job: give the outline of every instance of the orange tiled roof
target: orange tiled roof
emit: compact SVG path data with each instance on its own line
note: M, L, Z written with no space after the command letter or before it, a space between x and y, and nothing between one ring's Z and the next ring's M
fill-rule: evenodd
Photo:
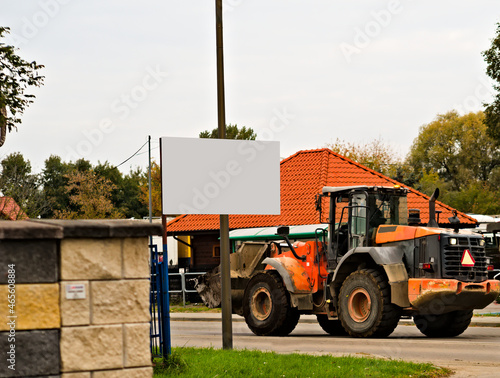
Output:
M389 186L398 185L409 188L408 201L408 209L416 208L421 210L420 216L422 223L427 223L429 216L428 202L429 197L424 194L406 186L328 149L321 149L300 151L280 162L281 187L281 215L229 215L229 229L273 226L282 225L296 225L321 223L315 205L315 195L320 194L324 186L339 186L370 185ZM219 230L219 215L180 215L168 223L167 228L168 233L195 231ZM448 223L448 218L452 216L453 208L436 200L436 211L442 211L439 224ZM462 224L475 225L477 221L463 213L457 212Z
M29 218L19 206L12 197L0 197L0 218L3 217L9 220L24 220Z

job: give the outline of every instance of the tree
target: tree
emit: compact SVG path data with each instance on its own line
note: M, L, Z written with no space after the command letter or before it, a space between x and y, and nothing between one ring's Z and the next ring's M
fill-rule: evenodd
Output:
M496 143L500 143L500 23L497 23L496 35L492 41L489 49L482 52L482 56L483 56L487 65L486 74L495 81L493 88L497 92L492 103L488 104L485 104L485 118L484 122L486 125L488 130L488 134L498 142Z
M493 139L488 136L486 127L484 123L484 112L470 113L460 117L456 111L452 111L445 114L441 114L432 122L421 127L419 134L412 144L407 160L416 172L421 171L426 173L435 172L443 180L452 184L450 189L458 191L465 188L472 182L488 182L495 167L500 166L500 153Z
M68 183L65 187L70 199L70 203L78 208L78 211L70 210L55 210L55 217L62 219L93 219L116 218L123 218L123 214L114 207L111 200L112 192L116 187L110 180L99 176L93 171L82 172L75 170L66 175Z
M16 48L0 41L0 147L4 144L7 131L12 131L20 121L19 115L22 114L27 106L32 103L35 96L31 94L25 93L28 87L33 86L38 87L42 85L44 77L38 75L38 71L44 67L34 62L28 62L19 57L16 53ZM0 40L11 30L6 27L0 27Z
M89 161L82 158L74 162L63 162L59 156L51 155L45 162L45 167L42 172L42 177L43 191L49 205L49 209L45 216L49 218L53 218L56 211L68 211L77 212L80 208L70 201L70 193L67 192L66 187L69 181L67 175L74 172L88 172L92 169L92 165Z
M109 179L115 186L115 189L113 190L111 199L115 207L128 218L136 218L140 219L148 214L148 209L147 205L143 204L140 198L141 192L140 184L143 174L141 170L139 169L132 171L127 175L123 176L117 167L112 166L107 162L103 163L99 163L94 169L95 173L99 176Z
M0 192L6 196L12 197L15 201L30 218L34 218L39 216L43 216L48 212L50 207L42 190L42 181L40 175L31 173L31 165L29 161L24 159L22 153L13 153L4 158L1 163L2 170L0 174Z
M246 128L244 125L240 130L236 124L234 125L230 124L226 126L226 139L252 140L255 140L257 135L252 128ZM202 138L211 138L215 139L218 138L218 128L211 130L211 132L207 130L200 132L199 137Z
M151 166L151 172L152 212L152 216L162 216L161 188L161 171L160 167L156 162L152 161ZM147 172L143 177L141 181L141 191L140 198L142 203L149 207L149 194L148 177Z
M338 138L332 143L326 146L337 153L385 175L391 177L395 176L398 172L399 168L402 175L402 161L392 147L384 142L381 138L372 140L371 142L365 144L348 142Z
M445 114L438 115L434 121L421 127L418 137L414 141L407 158L407 163L416 172L421 172L421 177L415 188L429 195L438 187L442 190L439 200L464 212L486 214L495 214L500 212L500 192L498 183L500 183L500 152L494 139L488 135L487 127L484 123L485 116L482 112L466 114L460 117L456 111L452 111Z
M58 156L52 155L47 159L45 161L45 167L42 172L43 190L51 209L47 212L47 217L51 218L54 217L55 211L70 210L70 199L65 187L68 183L68 179L66 175L70 172L71 168L69 164L63 163L61 158ZM77 208L72 209L77 211Z

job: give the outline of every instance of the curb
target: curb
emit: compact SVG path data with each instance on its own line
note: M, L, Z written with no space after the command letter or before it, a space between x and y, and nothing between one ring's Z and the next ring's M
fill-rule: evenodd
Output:
M178 313L170 314L170 321L174 321L215 322L221 322L222 318L220 313L214 313L207 316L207 314ZM500 327L500 317L474 317L471 322L470 326L477 327ZM300 318L299 323L310 324L318 323L314 315L307 315ZM412 326L416 326L412 319L401 319L397 325ZM244 323L245 321L242 316L232 315L232 323Z

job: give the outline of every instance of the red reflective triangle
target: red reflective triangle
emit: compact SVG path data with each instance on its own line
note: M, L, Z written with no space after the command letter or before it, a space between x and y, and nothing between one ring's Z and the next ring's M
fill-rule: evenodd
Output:
M473 267L475 264L475 260L473 257L471 253L468 249L465 249L462 256L461 261L462 266L467 267Z

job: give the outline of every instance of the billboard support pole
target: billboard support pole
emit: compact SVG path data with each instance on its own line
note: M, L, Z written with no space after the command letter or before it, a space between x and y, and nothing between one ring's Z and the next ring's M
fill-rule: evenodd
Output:
M223 349L233 349L232 334L232 315L231 292L230 267L229 244L229 216L226 214L220 214L220 249L221 271L221 289L222 327ZM223 51L223 23L222 0L215 0L216 12L216 29L217 83L218 128L218 136L221 140L226 138L225 111L224 80Z

